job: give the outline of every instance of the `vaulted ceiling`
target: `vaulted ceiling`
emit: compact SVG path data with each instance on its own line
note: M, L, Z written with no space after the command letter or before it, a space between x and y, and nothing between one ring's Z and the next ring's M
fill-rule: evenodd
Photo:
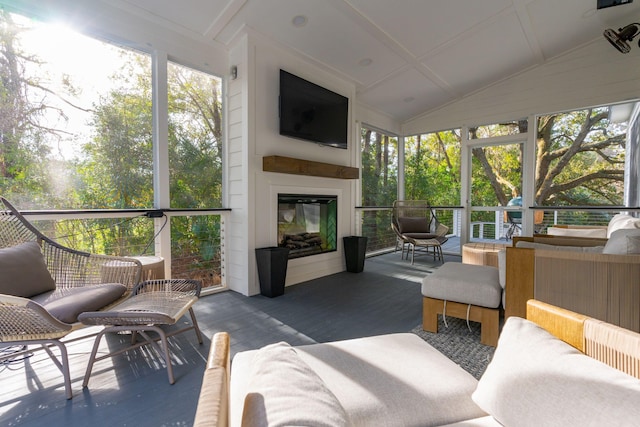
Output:
M617 29L640 19L640 2L596 10L596 0L256 0L102 0L127 12L184 34L229 46L244 28L267 38L308 58L319 66L355 83L358 101L401 122L425 112L429 112L515 74L542 64L557 56L600 38L605 27ZM635 45L629 55L640 55L640 49Z

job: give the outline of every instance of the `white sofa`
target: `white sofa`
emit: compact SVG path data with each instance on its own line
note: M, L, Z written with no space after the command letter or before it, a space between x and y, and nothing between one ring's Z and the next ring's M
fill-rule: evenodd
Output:
M224 333L215 337L203 383L194 425L199 426L443 426L532 426L551 425L574 426L638 425L640 415L640 335L544 303L530 301L531 321L515 317L506 322L493 358L482 378L478 381L418 337L410 334L397 334L294 347L279 343L257 350L239 353L234 357L229 380L229 337ZM621 360L632 376L612 367Z

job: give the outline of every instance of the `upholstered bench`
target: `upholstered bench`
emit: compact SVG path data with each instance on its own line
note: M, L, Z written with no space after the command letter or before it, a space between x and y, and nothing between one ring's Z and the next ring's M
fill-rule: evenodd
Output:
M497 267L457 263L445 263L444 265L425 277L422 281L423 307L423 330L438 333L438 314L459 318L481 323L481 344L496 346L499 333L499 316L503 290L500 284L498 271Z

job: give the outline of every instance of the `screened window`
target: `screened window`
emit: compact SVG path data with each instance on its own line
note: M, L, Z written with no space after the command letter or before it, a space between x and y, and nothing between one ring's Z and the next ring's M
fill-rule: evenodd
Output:
M0 10L0 29L3 41L0 50L0 192L22 209L148 209L154 207L153 105L152 58L149 54L97 40L61 26L36 21ZM220 207L222 203L222 120L221 79L171 62L167 69L169 141L169 155L170 177L170 208L205 208Z
M538 206L620 206L625 204L624 176L626 159L627 133L632 115L633 104L625 108L606 106L558 113L541 116L537 119L535 202ZM637 135L634 134L634 141L628 148L634 150L637 145ZM629 165L630 171L635 169L636 165ZM613 114L621 110L624 114Z
M390 206L397 197L398 181L398 137L362 126L361 140L362 160L362 206Z
M223 154L222 123L221 79L169 61L168 68L169 152L171 208L205 208L222 206L222 158Z
M1 98L0 192L22 208L152 208L151 81L150 57L142 53L117 47L79 34L60 26L33 21L18 15L0 12L0 29L4 42L0 47L0 54L3 60L0 66Z
M411 200L427 200L433 205L456 205L460 203L460 129L455 129L412 136L405 138L405 198Z
M472 206L507 206L510 200L522 196L522 151L523 145L519 143L508 144L478 147L472 148L471 199Z
M377 207L381 209L364 210L361 214L362 228L362 235L368 237L367 250L370 252L390 247L395 240L395 235L391 229L390 210L384 208L391 206L397 198L398 188L398 138L394 135L362 126L361 131L361 141L362 177L361 181L362 205L368 207Z

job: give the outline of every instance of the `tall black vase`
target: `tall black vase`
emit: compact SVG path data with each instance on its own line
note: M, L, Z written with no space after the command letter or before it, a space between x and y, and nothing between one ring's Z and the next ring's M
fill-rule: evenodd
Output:
M367 242L367 237L361 236L345 236L343 240L346 265L347 272L359 273L363 271L365 259Z
M285 280L288 261L289 249L281 247L268 247L264 248L256 248L255 250L261 294L268 297L276 297L284 294Z

